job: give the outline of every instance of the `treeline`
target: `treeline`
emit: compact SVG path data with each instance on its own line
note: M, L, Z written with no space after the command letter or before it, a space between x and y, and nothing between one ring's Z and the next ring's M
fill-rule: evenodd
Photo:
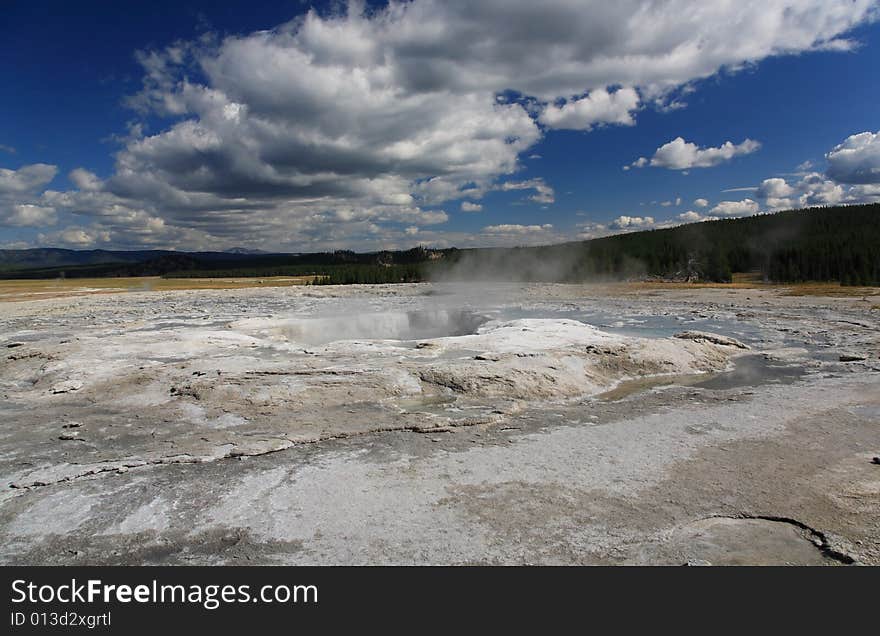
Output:
M307 284L322 285L345 284L376 284L421 282L426 280L425 264L398 265L394 264L383 265L357 264L345 265L308 265L248 268L236 268L220 270L189 270L170 273L165 275L166 278L221 278L286 276L291 277L313 277Z
M589 261L607 268L609 251L612 255L622 253L642 264L649 275L717 281L729 281L733 272L759 272L765 280L776 282L837 281L844 285L880 285L880 204L816 208L686 225L671 229L611 237L592 242Z
M325 285L340 284L371 284L423 282L426 278L424 264L412 264L410 265L366 266L339 266L325 269L313 284Z
M358 253L347 250L319 253L297 254L253 254L206 252L120 252L102 251L98 255L102 262L92 262L92 253L81 255L71 250L6 250L6 270L0 268L0 277L10 279L112 277L162 276L174 278L221 277L255 277L320 275L332 280L373 280L380 282L408 281L414 278L422 279L422 275L414 272L433 260L442 259L448 250L437 250L418 247L403 251L384 251L369 253ZM66 265L38 266L40 253L48 251L52 253L46 264L63 261ZM114 258L119 258L120 262L108 262Z
M420 247L408 250L359 253L349 251L303 254L252 254L157 252L99 252L72 255L70 250L46 250L49 265L65 260L73 265L33 267L39 260L38 250L4 251L4 268L18 267L0 274L5 278L108 277L116 276L227 277L313 276L317 284L392 283L431 280L505 280L563 282L656 278L668 280L728 282L736 272L756 272L769 282L837 281L844 285L880 285L880 204L818 208L683 225L672 228L617 235L591 240L541 247L450 249L437 250ZM113 257L127 262L106 263ZM28 267L20 268L14 263L28 263Z
M880 204L818 208L689 224L672 228L616 235L578 243L526 248L460 250L433 268L433 277L462 279L473 276L504 280L583 282L587 281L656 278L667 280L729 282L735 272L756 272L769 282L837 281L844 285L880 285Z

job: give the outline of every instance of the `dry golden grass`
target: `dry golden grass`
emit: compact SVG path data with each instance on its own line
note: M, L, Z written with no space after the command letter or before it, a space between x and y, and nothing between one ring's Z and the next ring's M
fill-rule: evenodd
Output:
M733 281L729 283L697 283L650 281L629 282L624 284L626 289L638 291L648 290L716 288L721 289L753 289L774 290L785 296L818 296L841 297L863 297L880 295L880 287L844 286L834 282L810 282L785 284L767 283L763 281L759 273L739 273L733 275Z
M659 280L631 281L616 283L608 283L607 287L612 288L618 287L622 292L662 290L681 290L711 288L728 289L779 288L781 286L763 283L759 274L751 273L733 274L733 283L714 283L669 281Z
M780 288L780 285L745 282L719 283L701 283L652 281L633 281L620 284L628 289L643 290L688 289L716 288L725 289L729 289Z
M194 278L168 279L156 277L104 278L17 280L0 280L0 302L12 302L104 293L163 291L209 289L239 289L257 287L278 287L307 284L313 280L314 276L288 276L286 277L240 278Z
M880 288L876 287L850 286L842 286L836 283L810 282L806 282L788 286L788 290L782 295L793 296L822 296L845 297L864 297L880 295Z
M842 286L837 283L813 282L789 284L735 282L729 283L695 283L635 282L625 284L627 289L639 291L643 290L694 289L708 288L727 289L753 289L774 290L783 296L816 296L839 297L864 297L880 295L880 287L860 287Z

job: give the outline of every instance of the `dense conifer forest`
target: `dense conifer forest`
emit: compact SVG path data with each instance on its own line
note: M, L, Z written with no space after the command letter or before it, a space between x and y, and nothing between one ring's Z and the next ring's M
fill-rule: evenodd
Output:
M519 260L535 270L527 278L542 278L543 269L553 278L572 282L594 279L659 278L681 280L723 282L730 281L733 273L757 272L768 282L837 281L846 285L880 284L880 204L818 208L691 224L665 229L617 235L580 243L506 251L514 255L521 251ZM559 264L557 268L547 267L547 263Z

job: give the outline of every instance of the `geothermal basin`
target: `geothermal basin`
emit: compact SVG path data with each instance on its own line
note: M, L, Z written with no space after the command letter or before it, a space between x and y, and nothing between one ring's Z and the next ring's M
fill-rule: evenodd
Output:
M7 563L728 563L877 563L880 471L870 460L880 452L880 399L877 298L804 298L783 295L783 290L702 289L647 293L634 289L555 285L399 285L123 293L0 304L1 471L4 489L0 495L0 559Z

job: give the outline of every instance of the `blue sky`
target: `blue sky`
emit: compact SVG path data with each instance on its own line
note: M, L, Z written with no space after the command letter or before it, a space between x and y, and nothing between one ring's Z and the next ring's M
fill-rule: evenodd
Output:
M360 249L545 243L807 205L828 205L880 201L880 81L880 28L875 1L744 2L688 14L681 1L548 2L538 12L526 2L445 3L417 0L399 5L311 5L298 2L14 2L5 5L0 34L0 75L5 89L0 111L0 247L224 249L237 246L277 250Z

